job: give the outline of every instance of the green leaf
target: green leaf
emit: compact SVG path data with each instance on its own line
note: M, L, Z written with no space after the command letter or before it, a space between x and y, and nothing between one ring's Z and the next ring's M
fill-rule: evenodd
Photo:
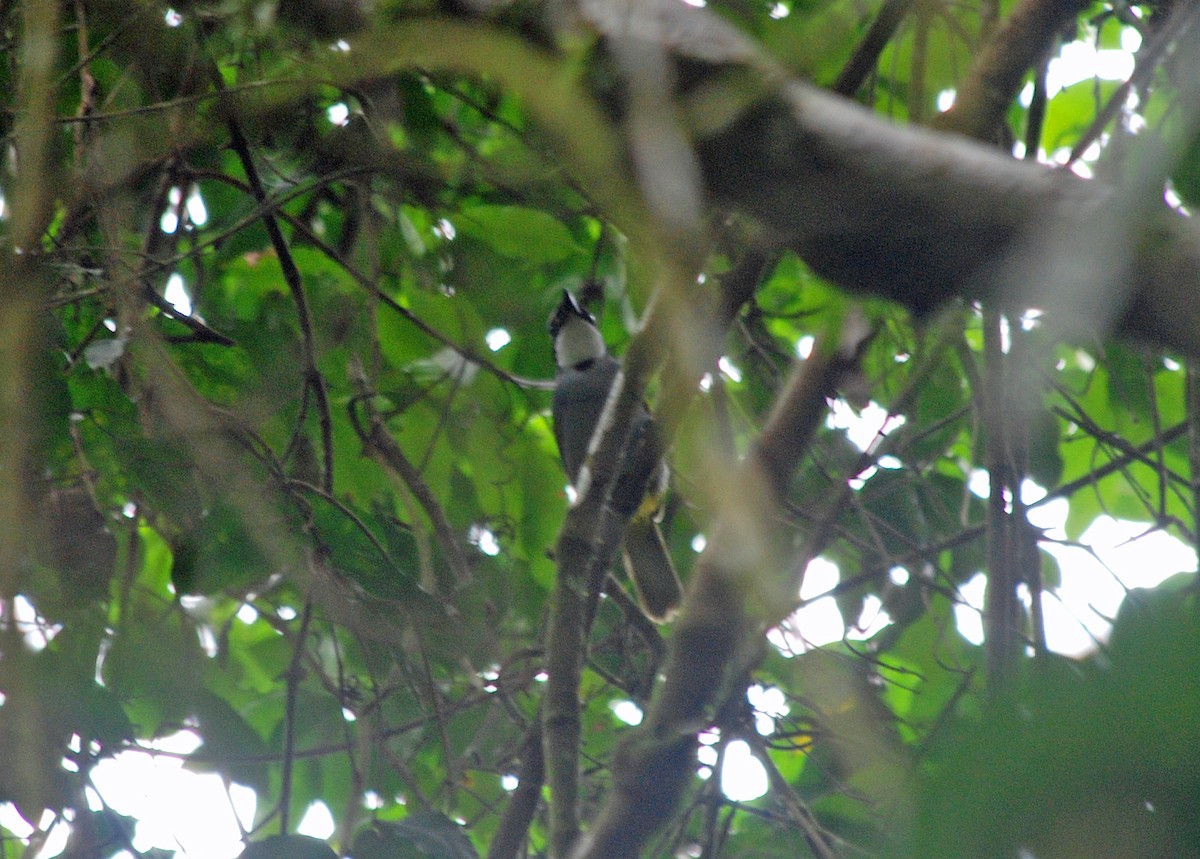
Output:
M287 294L287 286L277 257L271 254L242 257L228 267L223 283L224 289L217 295L224 300L222 306L232 312L235 318L243 322L253 322L262 318L267 307Z
M417 553L411 529L402 527L398 521L375 511L364 511L335 506L318 498L312 506L312 516L318 538L327 551L332 565L370 592L393 599L402 599L413 594L417 586Z
M172 581L178 593L199 594L212 594L231 588L241 587L266 578L270 573L270 568L259 544L260 535L255 534L244 519L242 510L227 503L219 503L212 506L194 531L187 534L176 550L182 564L172 566Z
M1105 365L1108 372L1108 389L1110 406L1127 411L1134 420L1143 420L1149 417L1152 407L1150 392L1152 376L1144 353L1117 342L1109 342L1105 348Z
M152 732L165 722L180 723L192 714L192 704L201 691L194 682L202 673L205 658L200 649L195 628L178 613L157 605L142 605L129 613L110 646L103 662L104 684L125 702L136 701L141 704L139 716L130 718L141 731Z
M485 328L472 307L467 301L437 292L412 290L400 296L397 302L424 324L419 326L403 315L385 306L380 308L377 315L377 331L379 344L385 356L396 369L418 369L429 378L452 377L465 369L461 357L437 337L425 333L424 327L477 354L486 354L484 339ZM413 366L423 360L423 365Z
M1061 584L1062 580L1061 567L1056 557L1042 548L1039 553L1041 572L1041 584L1044 589L1049 590L1058 588Z
M434 812L418 812L399 821L392 822L376 821L361 830L355 837L353 851L356 859L478 859L478 853L461 827L442 814Z
M1194 208L1200 204L1200 136L1196 136L1188 144L1177 160L1171 174L1171 180L1172 186L1183 202L1190 207Z
M524 558L529 559L544 558L548 548L552 546L566 510L565 475L557 460L557 451L551 453L547 448L554 445L546 422L538 421L529 425L530 431L518 452L521 457L519 470L522 496L524 500L519 526L519 536Z
M203 745L197 755L202 759L210 756L219 762L232 762L227 771L233 780L253 788L260 793L270 789L266 765L262 763L238 763L267 755L267 747L257 732L225 700L203 689L197 696L195 703ZM201 770L211 769L213 764L192 762L192 766Z
M258 842L249 844L240 855L240 859L336 859L336 854L325 842L312 837L300 835L275 835Z
M1092 123L1101 105L1108 101L1119 84L1111 81L1086 80L1063 89L1050 100L1042 132L1042 148L1052 153L1061 148L1072 146Z
M556 263L581 252L570 232L559 220L543 211L518 206L480 205L462 209L453 220L459 233L485 243L501 256L518 260L530 265L544 265Z
M1028 447L1027 465L1029 478L1042 487L1055 487L1061 479L1065 467L1061 450L1060 425L1057 417L1045 408L1035 408L1026 430Z

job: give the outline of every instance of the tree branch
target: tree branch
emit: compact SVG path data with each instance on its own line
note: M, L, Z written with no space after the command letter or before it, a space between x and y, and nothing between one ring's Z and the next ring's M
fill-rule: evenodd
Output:
M897 31L901 23L913 5L913 0L885 0L870 28L839 75L831 90L852 99L873 70L885 48Z
M387 430L382 418L371 408L369 398L363 397L362 401L367 407L367 426L363 427L356 419L354 425L368 452L400 478L427 516L444 558L457 586L461 587L471 581L471 569L461 549L460 542L439 501L422 476L419 469L411 462Z
M1017 161L987 146L922 128L896 126L854 104L793 81L782 86L777 97L759 100L700 143L701 161L710 193L723 204L759 219L767 246L794 248L815 271L849 290L890 298L921 316L957 297L1041 307L1051 311L1068 335L1108 328L1200 357L1200 315L1192 298L1200 289L1200 231L1190 222L1103 183ZM1035 261L1074 278L1075 297L1045 293L1057 284L1034 281L1028 276ZM1109 250L1087 272L1071 271L1080 253L1066 239L1093 236Z
M835 343L820 345L798 371L781 396L758 441L738 472L738 484L729 492L712 540L694 570L681 616L672 638L664 677L645 720L620 746L613 761L613 789L593 828L580 841L575 859L636 856L651 834L670 817L694 774L695 733L707 725L729 682L731 667L743 662L745 649L758 643L759 616L773 600L773 589L789 577L771 574L787 568L786 553L771 526L790 477L804 455L824 409L824 394L853 360L862 334L851 321Z
M1066 25L1090 6L1090 0L1024 0L982 49L965 79L958 84L954 105L934 121L935 127L985 140L991 138L996 130L1005 120L1005 115L1024 83L1026 72L1038 64Z
M528 837L528 830L538 806L544 781L543 730L540 709L527 729L519 754L521 762L517 787L513 790L501 816L487 854L487 859L517 859Z
M255 201L263 208L263 224L280 264L283 275L295 304L303 349L305 386L313 392L316 401L322 453L320 485L327 492L332 492L334 483L332 418L326 381L318 366L312 318L301 273L295 262L289 245L284 237L254 162L249 143L244 134L236 111L226 110L226 123L230 132L232 148L238 157ZM229 96L219 69L214 62L209 69L215 90L222 94L223 103L227 105Z
M558 574L547 635L546 653L548 678L544 709L544 756L548 783L552 793L550 851L552 857L567 857L579 833L578 799L581 738L579 688L586 642L591 571L608 562L598 556L598 541L615 546L615 541L603 541L601 524L608 521L607 497L617 475L637 409L641 406L649 378L662 362L662 339L655 334L660 323L651 309L643 331L630 343L597 430L599 442L587 462L588 480L577 487L582 495L568 512L555 551Z

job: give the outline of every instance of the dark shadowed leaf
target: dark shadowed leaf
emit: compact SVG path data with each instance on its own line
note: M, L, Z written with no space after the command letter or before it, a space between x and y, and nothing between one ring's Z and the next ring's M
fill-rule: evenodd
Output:
M393 822L376 821L359 832L354 841L354 852L357 859L478 859L478 854L462 827L443 815L433 812L419 812L402 820Z
M330 847L322 841L308 836L296 835L278 835L250 844L240 855L240 859L336 859L336 855Z

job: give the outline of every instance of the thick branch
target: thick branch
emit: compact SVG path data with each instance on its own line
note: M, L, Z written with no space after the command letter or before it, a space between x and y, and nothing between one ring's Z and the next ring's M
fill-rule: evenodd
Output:
M24 33L19 61L20 75L14 141L20 165L15 184L5 191L13 205L2 247L7 261L0 279L0 359L5 367L0 382L0 476L0 612L5 620L0 628L0 651L6 655L0 667L0 686L8 701L0 711L0 754L5 760L5 785L22 791L17 803L36 808L61 802L53 770L61 754L48 739L47 713L16 624L11 620L30 540L29 523L33 520L30 478L39 471L39 384L49 362L52 341L46 317L39 309L48 289L35 253L53 211L54 175L51 166L54 68L59 24L58 4L24 4L22 8Z
M682 106L698 146L703 185L709 199L759 219L769 248L793 248L819 273L849 289L893 299L920 315L956 297L991 300L1015 290L1008 263L1017 255L1035 255L1047 249L1047 237L1059 240L1061 255L1068 237L1095 235L1097 218L1110 206L1123 210L1129 204L1113 187L1014 159L992 148L928 129L898 126L849 101L788 78L747 39L707 11L670 0L609 5L618 24L644 38L664 40L674 53L702 61L718 72L689 91ZM537 120L553 132L570 173L608 215L636 235L646 215L613 168L621 163L618 142L586 93L565 83L557 59L496 29L423 18L391 29L385 36L356 44L353 67L334 62L325 72L330 80L354 80L364 67L382 71L413 65L493 74L522 95ZM1191 298L1200 292L1200 230L1163 210L1146 214L1143 210L1122 224L1127 266L1103 266L1109 282L1097 284L1090 303L1108 311L1102 319L1085 313L1081 317L1200 358L1200 309ZM1036 292L1015 298L1072 319L1077 308Z
M959 83L954 105L937 119L935 125L944 130L955 131L981 139L990 139L997 128L1004 122L1005 116L1024 83L1026 72L1040 62L1067 24L1089 7L1091 0L1024 0L979 54L965 80Z
M1018 161L981 144L921 128L896 126L861 107L794 81L780 88L779 96L760 101L700 143L701 161L710 193L724 204L752 215L764 226L766 243L794 249L819 273L850 290L883 296L924 315L955 297L1039 306L1091 336L1107 327L1200 357L1200 311L1190 297L1200 292L1200 230L1163 209L1151 209L1102 183ZM1028 268L1034 260L1084 282L1070 284L1073 295L1047 292L1057 284L1030 281ZM1094 237L1098 248L1114 256L1089 265L1088 271L1069 270L1092 250L1070 246L1079 237Z

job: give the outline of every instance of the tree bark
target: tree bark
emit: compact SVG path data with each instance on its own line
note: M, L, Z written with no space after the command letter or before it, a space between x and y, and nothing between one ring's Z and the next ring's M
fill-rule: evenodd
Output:
M1102 334L1111 329L1200 358L1200 311L1190 297L1200 292L1200 229L1148 196L1144 181L1126 190L1013 158L990 147L951 134L893 124L862 107L799 82L787 82L772 97L761 99L700 139L698 146L706 188L718 204L748 214L762 226L760 241L768 247L793 249L818 273L850 291L885 297L923 316L955 298L987 301L1016 310L1038 306L1057 318L1065 336Z

